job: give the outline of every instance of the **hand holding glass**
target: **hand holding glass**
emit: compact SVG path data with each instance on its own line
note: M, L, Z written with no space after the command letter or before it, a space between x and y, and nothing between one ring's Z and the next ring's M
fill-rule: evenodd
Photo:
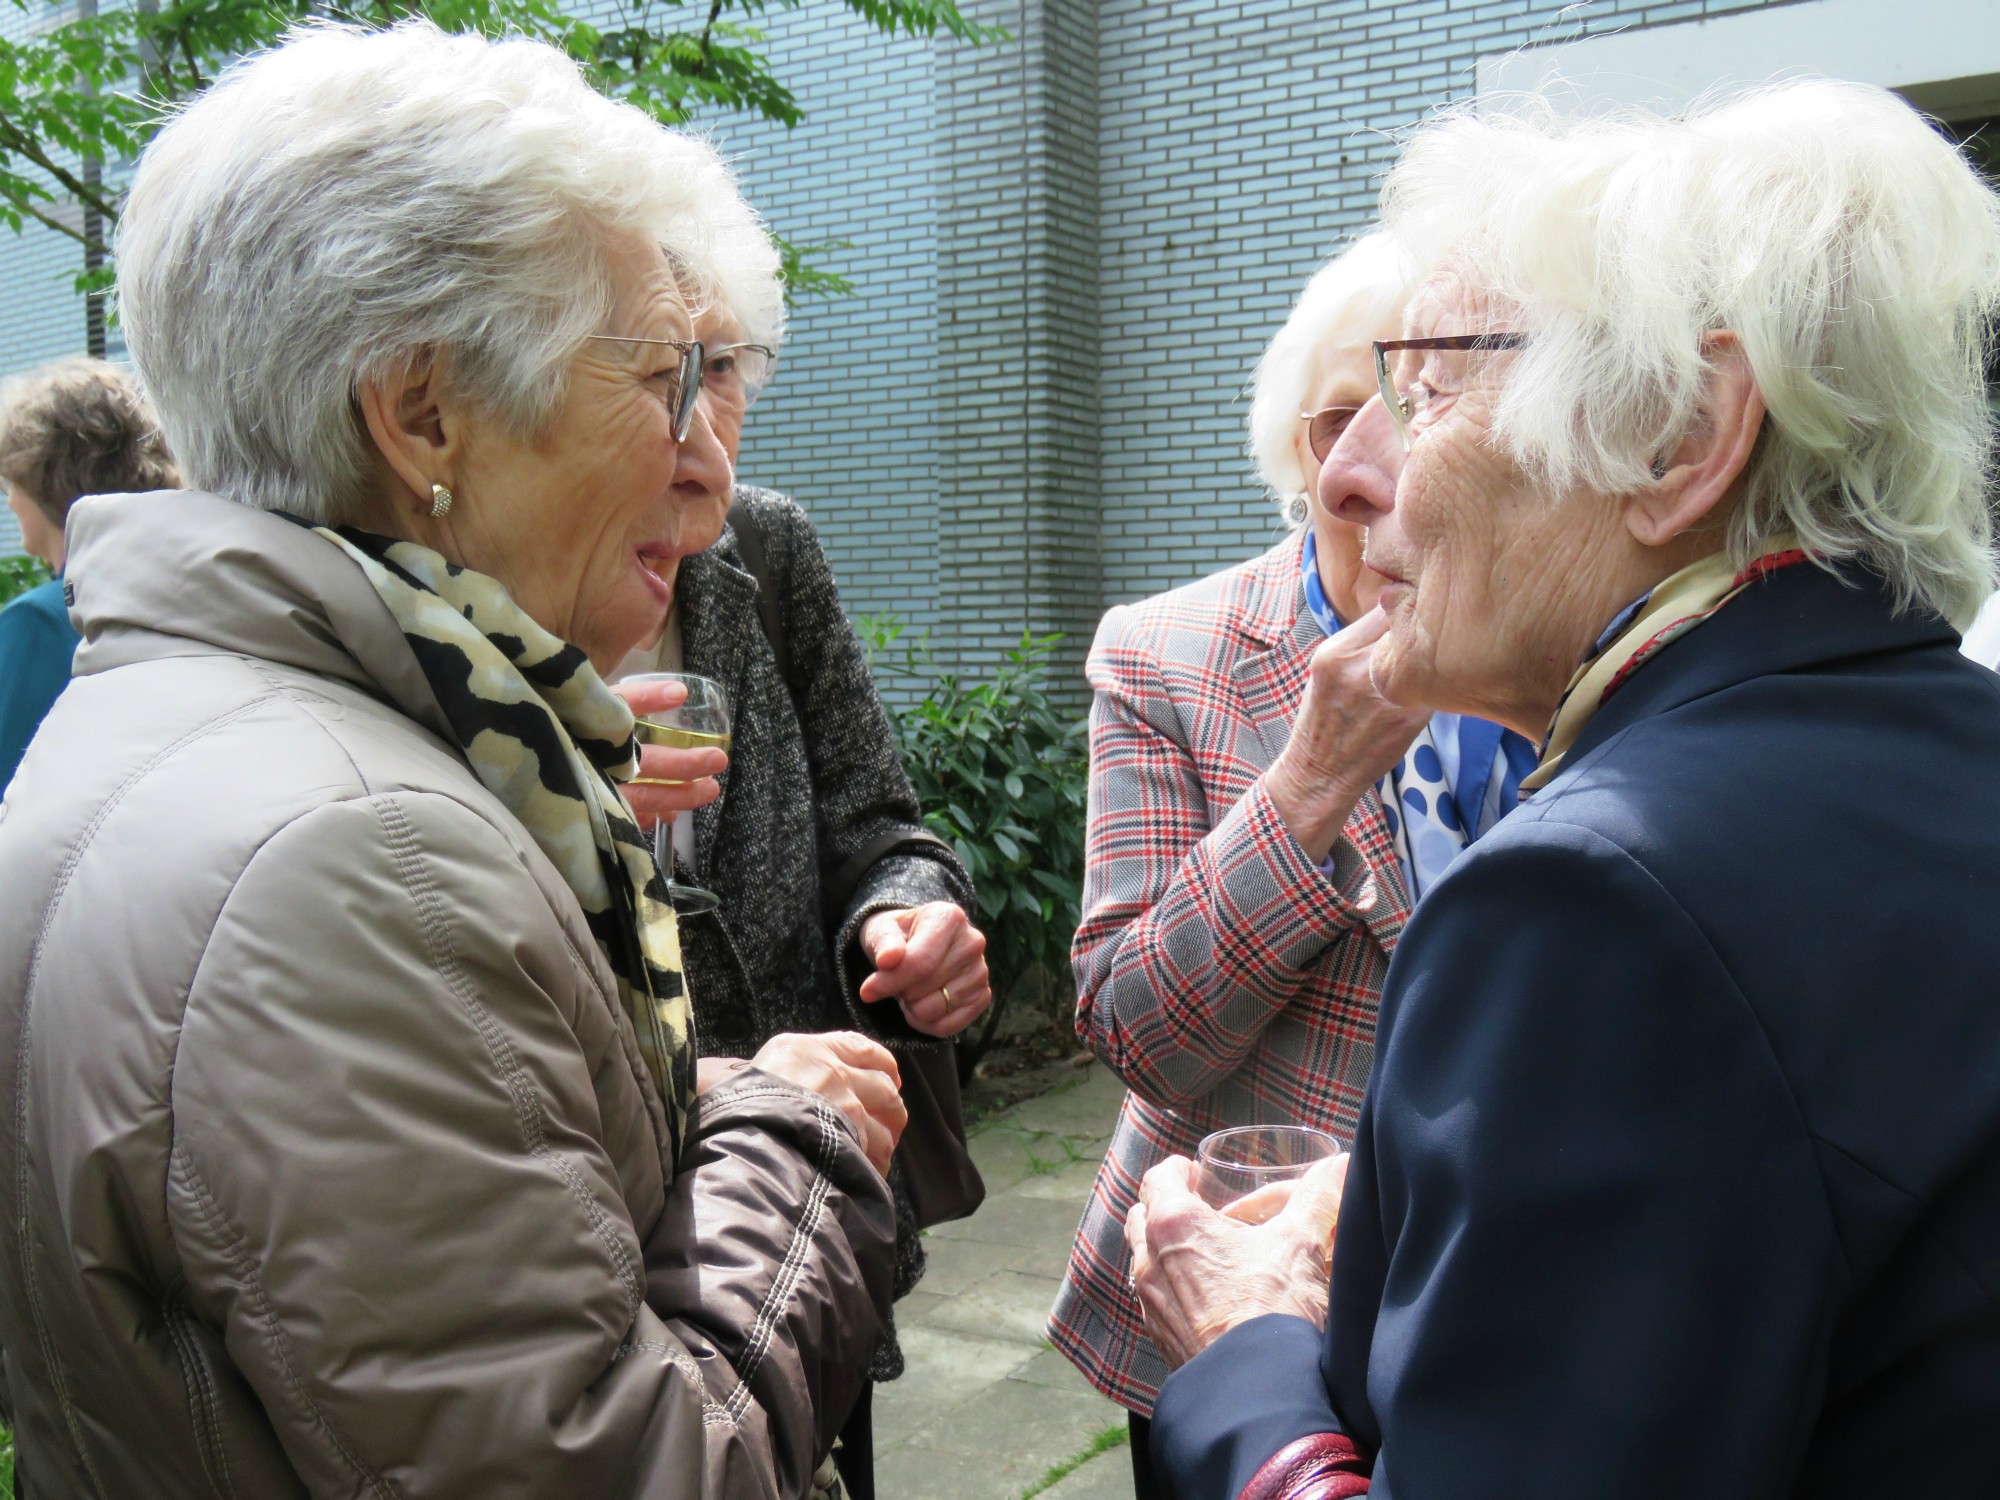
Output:
M625 677L620 685L676 682L685 686L688 695L677 707L645 711L636 718L635 735L640 744L683 750L718 749L727 754L731 744L731 719L725 690L711 679L689 673L646 673ZM673 881L672 820L661 819L653 829L653 846L656 862L667 879L667 891L677 911L690 914L715 910L720 900L713 892ZM634 785L679 785L677 781L659 778L634 777Z
M1341 1155L1340 1143L1329 1133L1301 1126L1253 1125L1213 1132L1198 1144L1193 1177L1194 1190L1206 1204L1231 1217L1250 1224L1264 1223L1285 1207L1298 1181L1318 1163Z

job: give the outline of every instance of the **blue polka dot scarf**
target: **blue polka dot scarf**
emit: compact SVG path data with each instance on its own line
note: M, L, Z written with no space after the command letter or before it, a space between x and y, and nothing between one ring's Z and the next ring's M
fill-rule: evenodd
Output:
M1429 889L1472 841L1485 833L1517 804L1521 781L1537 766L1538 748L1527 738L1490 721L1449 713L1434 713L1403 758L1377 785L1413 903ZM1315 537L1307 530L1301 569L1308 606L1324 633L1331 636L1343 627L1326 596L1317 571Z

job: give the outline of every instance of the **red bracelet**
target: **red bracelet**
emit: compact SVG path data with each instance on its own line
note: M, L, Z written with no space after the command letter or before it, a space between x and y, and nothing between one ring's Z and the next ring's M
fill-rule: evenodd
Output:
M1321 1432L1293 1441L1265 1462L1238 1496L1238 1500L1343 1500L1368 1494L1371 1482L1369 1472L1353 1442L1343 1434Z

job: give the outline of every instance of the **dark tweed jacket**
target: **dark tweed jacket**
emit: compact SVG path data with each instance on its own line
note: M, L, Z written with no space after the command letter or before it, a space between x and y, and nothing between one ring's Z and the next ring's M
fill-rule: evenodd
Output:
M874 913L945 899L973 910L974 886L961 864L945 852L886 856L869 869L840 911L824 910L821 887L854 853L888 828L922 829L918 807L858 639L843 613L832 572L808 517L792 500L771 491L738 487L762 525L767 570L785 621L791 682L783 680L757 614L757 589L731 529L712 548L682 561L677 582L685 670L713 678L727 690L733 712L731 760L720 800L695 813L696 869L681 875L721 896L717 914L682 919L683 952L703 1055L747 1056L781 1031L861 1030L899 1051L936 1044L909 1028L895 1005L865 1006L856 993L869 968L856 940L863 921ZM899 1190L897 1297L912 1288L924 1269L922 1252L904 1194ZM892 1330L871 1372L880 1380L901 1374L903 1360Z

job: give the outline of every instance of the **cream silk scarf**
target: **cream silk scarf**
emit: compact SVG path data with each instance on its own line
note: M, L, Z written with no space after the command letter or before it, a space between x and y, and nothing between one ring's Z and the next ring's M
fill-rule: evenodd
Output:
M1555 713L1537 768L1520 782L1524 796L1548 784L1596 711L1626 680L1665 646L1699 626L1757 580L1783 568L1808 561L1806 552L1783 545L1738 570L1724 554L1714 554L1674 573L1656 587L1625 626L1574 674Z
M366 574L400 626L474 772L521 822L573 892L614 976L669 1122L671 1152L678 1157L694 1087L694 1024L683 978L677 926L648 846L618 788L638 763L632 713L595 672L583 652L539 627L493 578L451 564L434 550L348 528L316 528L317 533L350 554Z

